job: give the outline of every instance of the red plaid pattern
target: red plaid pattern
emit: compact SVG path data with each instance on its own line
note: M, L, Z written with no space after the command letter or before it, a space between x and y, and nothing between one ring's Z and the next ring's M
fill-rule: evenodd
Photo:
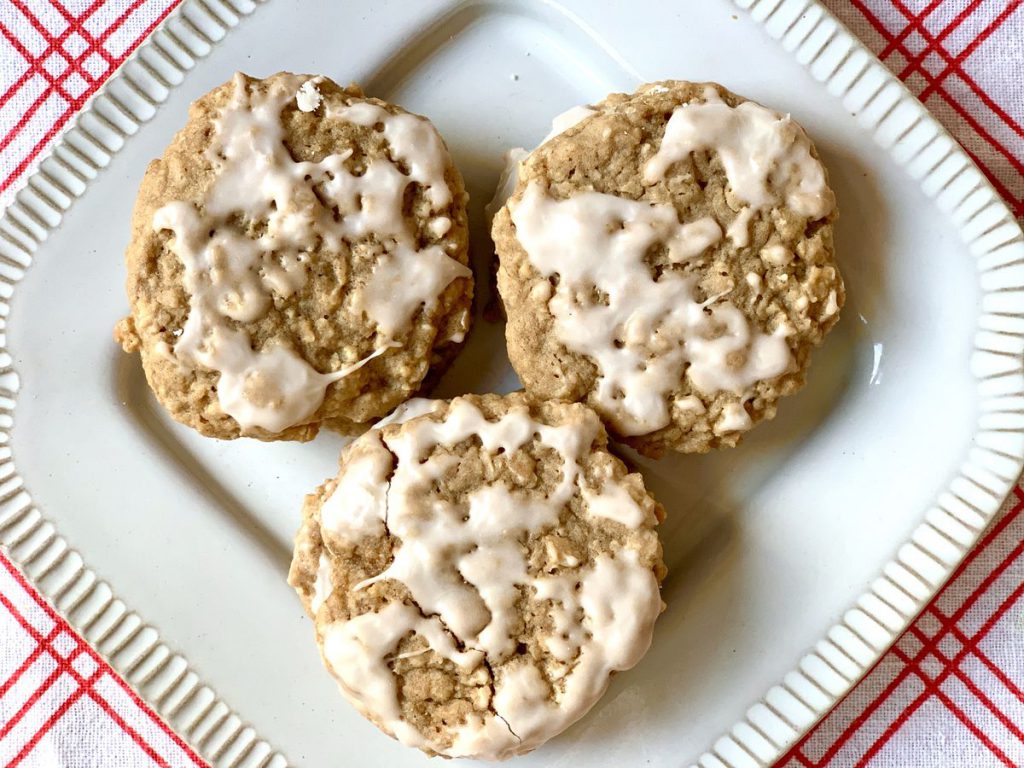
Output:
M137 695L39 595L6 558L0 555L0 637L4 638L0 660L0 763L8 768L37 766L48 768L83 765L134 768L203 768L207 765L139 699Z
M947 766L951 768L1024 765L1024 491L1019 487L989 532L923 614L863 681L777 764L783 768L866 766ZM200 766L205 765L43 600L0 553L0 764L11 766ZM825 0L826 4L894 70L964 145L1020 216L1024 208L1024 0ZM0 206L10 197L80 107L180 0L0 0Z
M1024 8L1020 0L825 0L825 4L872 48L881 59L944 124L984 170L1018 217L1024 216L1024 72Z
M181 0L96 0L86 3L75 0L0 0L0 180L0 206L9 199L9 192L27 175L27 171L84 104L117 68Z
M1020 623L1024 604L1024 490L1018 487L1001 515L936 598L870 673L819 725L779 761L780 768L859 766L1019 766L1024 764L1024 646Z
M981 543L973 550L944 589L862 682L810 733L777 762L780 768L867 766L940 766L952 768L1024 765L1024 641L1021 622L1024 605L1024 492L1019 487ZM985 171L1019 217L1024 215L1024 2L1019 0L824 0L831 10L865 41L947 127Z

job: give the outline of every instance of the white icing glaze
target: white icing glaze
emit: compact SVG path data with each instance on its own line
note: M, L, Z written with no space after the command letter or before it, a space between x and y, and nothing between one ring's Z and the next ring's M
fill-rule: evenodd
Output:
M327 387L393 347L419 306L431 306L450 281L471 273L437 246L416 250L414 237L402 214L403 197L411 178L426 186L437 205L446 205L451 197L443 176L448 153L428 121L409 115L392 115L373 105L351 105L352 117L380 122L397 156L410 165L410 177L388 160L373 160L360 177L343 167L352 150L329 156L318 163L294 162L283 143L282 110L293 97L298 107L309 112L319 105L318 79L284 78L262 95L250 94L243 77L237 75L231 97L215 121L215 135L207 154L216 174L203 200L203 213L187 202L170 202L154 213L152 227L172 232L169 247L183 263L183 285L189 294L189 315L172 352L182 366L197 366L218 373L217 396L221 409L243 428L278 432L305 421L323 402ZM374 234L386 248L364 286L352 288L352 308L367 313L385 338L376 341L374 352L331 373L319 373L291 349L277 344L256 351L248 334L229 321L250 322L261 318L273 304L273 296L289 297L306 283L309 255L322 237L324 248L339 252L342 239L358 239ZM267 223L259 237L244 237L228 222L239 214L246 220ZM313 190L319 183L323 200Z
M590 191L563 201L549 198L537 183L530 183L519 201L511 201L510 208L518 239L534 268L544 277L559 274L559 282L548 304L559 340L568 348L595 360L601 375L595 393L596 405L622 435L646 434L666 426L670 422L669 395L678 386L688 362L687 376L702 393L712 395L723 390L741 394L760 381L771 379L787 371L793 360L782 329L769 335L752 328L739 309L717 296L699 303L694 296L695 279L668 270L656 280L643 258L650 247L663 244L669 260L678 264L696 256L722 237L721 229L711 218L680 224L674 207L639 202ZM600 292L601 300L592 298L593 288Z
M756 212L753 208L746 207L741 209L734 219L729 225L726 231L727 236L738 247L744 247L748 245L750 240L750 233L749 229L750 223Z
M773 266L784 266L792 262L794 258L792 251L784 245L777 243L771 243L761 248L760 255L763 261Z
M442 216L434 218L430 221L427 228L432 235L437 238L441 238L451 230L452 222L450 218Z
M588 513L593 516L603 517L615 521L629 528L640 528L646 516L641 506L635 502L626 489L620 484L606 482L599 492L595 492L586 488L582 489L582 496L588 507Z
M325 627L322 634L322 655L346 697L366 716L371 716L403 743L418 747L427 744L427 739L414 727L402 720L395 678L386 664L386 659L396 652L401 640L413 632L424 639L432 650L464 669L471 670L480 666L484 654L475 650L459 651L438 617L425 618L415 607L400 603L389 603L377 612L359 615L348 621L332 623Z
M535 578L532 583L536 599L551 601L549 613L553 623L552 632L541 639L542 646L559 661L567 663L573 660L586 640L585 628L576 618L579 602L576 592L577 577L573 572Z
M518 595L516 584L526 582L526 566L518 540L556 525L559 511L574 491L578 466L576 460L595 438L596 422L585 431L572 426L550 427L532 421L525 409L514 410L497 422L488 422L480 411L465 400L454 400L444 421L421 420L406 423L399 437L387 439L388 447L397 459L398 470L392 478L387 496L388 530L403 542L388 569L355 587L359 590L383 579L396 579L407 585L423 611L439 614L454 634L473 647L485 650L492 659L500 660L515 649L507 627L514 617L513 604ZM468 511L438 506L431 521L422 520L422 497L433 481L452 466L453 458L447 454L425 460L424 452L435 445L450 446L477 435L488 453L513 452L536 434L564 457L562 480L543 505L499 486L482 487L468 496Z
M313 593L310 603L311 612L314 616L330 595L333 589L331 578L331 563L329 555L326 552L322 551L319 558L318 567L313 586Z
M557 588L553 591L564 599L562 611L582 610L584 633L562 641L567 652L582 637L575 665L559 687L550 687L529 657L497 679L493 706L520 741L503 751L486 753L485 758L498 759L532 750L582 717L606 689L612 672L632 668L649 649L654 623L662 608L655 577L650 570L640 567L635 552L626 550L615 555L600 554L580 581L581 587L578 592Z
M678 409L684 411L691 411L698 415L702 415L706 412L706 408L700 399L693 395L689 395L681 398L677 398L672 405Z
M333 491L321 506L321 530L352 546L367 539L386 535L385 522L387 509L386 498L387 481L393 467L393 457L380 439L378 432L369 434L353 446L336 480Z
M429 198L433 206L438 209L448 205L452 199L451 192L445 180L445 168L447 164L448 152L439 134L426 119L409 113L392 114L381 106L367 102L359 102L328 113L331 117L364 126L380 126L384 136L391 147L393 157L405 163L408 169L408 177L427 188Z
M204 350L193 353L192 359L209 368L219 370L220 376L217 386L219 403L222 409L244 427L260 427L271 432L279 432L301 421L315 411L323 401L328 385L345 377L398 344L387 343L359 361L328 374L320 374L290 349L277 345L254 352L246 333L214 326L206 337Z
M401 424L414 418L441 410L445 405L444 401L427 398L411 398L400 405L388 415L374 424L373 429L381 429L392 424Z
M296 104L299 110L305 112L312 112L316 110L322 102L322 96L317 88L317 84L320 78L314 78L304 82L300 87L296 93Z
M549 303L558 337L568 348L594 359L602 375L595 393L596 404L622 435L646 434L667 425L671 416L666 396L677 384L685 367L693 386L709 396L723 390L744 396L759 382L780 376L792 366L785 323L769 335L752 329L739 310L722 300L730 290L697 304L692 282L670 271L656 281L642 261L645 250L655 244L665 245L670 262L679 263L695 257L724 237L720 225L711 217L680 224L671 206L647 205L596 193L583 193L565 201L550 200L532 183L519 202L509 205L518 238L534 267L547 278L557 273L560 280L556 289L539 282L532 297ZM725 104L714 87L706 87L703 102L679 106L670 118L659 150L643 167L645 182L659 182L673 164L695 151L714 150L722 160L737 213L724 234L739 248L750 244L750 224L759 211L783 203L800 215L818 218L828 215L835 205L821 163L812 156L810 141L801 128L789 119L749 101L735 108ZM519 149L510 151L499 187L488 208L492 212L507 202L515 186L518 165L528 154ZM595 113L593 107L577 107L555 118L545 142ZM766 262L781 267L794 257L784 246L773 243L760 251ZM761 279L755 273L745 278L752 289L760 290ZM589 297L595 287L601 298ZM826 309L838 310L834 300ZM667 90L657 85L648 92Z
M489 224L499 209L504 205L514 192L518 182L518 166L530 153L523 148L516 147L508 150L505 154L503 167L492 199L485 206L485 215Z
M783 325L770 335L751 328L750 323L739 309L725 301L714 306L712 317L722 334L709 340L697 333L685 341L690 364L686 374L697 389L708 394L727 391L737 395L744 395L758 382L770 380L785 373L792 364L792 356L786 338L791 330Z
M835 290L831 290L828 295L823 312L823 317L830 317L834 315L838 312L839 308L837 294Z
M538 146L542 145L551 139L563 133L581 122L592 115L597 114L598 110L589 105L572 106L573 107L558 115L552 120L550 129L548 133L542 140Z
M446 255L442 248L434 246L418 251L400 242L392 251L381 257L367 282L356 295L352 305L376 321L380 331L389 336L397 334L408 324L408 320L423 303L436 301L436 297L454 280L471 274L468 268Z
M811 143L804 131L789 118L752 102L745 102L734 108L726 104L710 85L705 91L703 103L692 102L677 107L669 120L659 150L644 166L644 180L650 184L661 180L673 164L697 151L710 150L717 153L726 172L732 196L739 204L763 210L783 203L799 215L815 218L827 216L834 208L834 196L826 184L824 168L811 154ZM747 219L737 226L737 238L746 237L739 230L747 226Z
M505 152L503 169L492 198L485 206L485 214L489 222L513 194L518 181L518 167L530 154L525 148L515 147ZM538 146L542 145L598 111L587 104L573 107L552 119L550 130Z
M398 579L408 588L417 606L391 603L376 612L327 626L323 632L323 656L348 698L405 744L434 749L448 755L502 759L534 748L585 714L605 689L610 673L633 666L649 647L654 622L662 607L656 577L629 548L595 558L588 566L532 577L527 570L525 538L554 528L565 505L577 491L595 507L591 511L636 529L644 522L642 510L608 475L599 489L591 487L579 468L601 426L589 412L583 421L553 427L535 421L522 406L491 422L471 402L456 398L444 418L422 418L405 422L399 430L371 433L397 459L387 489L387 529L400 543L388 568L355 587L358 591L384 579ZM387 665L402 639L413 632L422 636L433 650L486 683L485 659L499 671L490 713L471 717L455 729L453 744L446 749L401 720L395 679ZM445 500L431 491L434 482L459 460L445 450L475 437L487 456L512 453L533 439L554 450L562 462L559 480L545 497L529 496L501 485L483 486L470 493L464 505ZM536 590L535 599L547 603L554 622L553 632L539 641L564 666L561 684L552 690L528 657L517 657L512 634L522 587ZM353 466L350 471L384 488L375 470ZM337 495L348 474L339 479Z
M714 428L715 434L722 434L730 432L745 431L749 429L752 425L752 421L742 403L728 403L723 407L721 416Z

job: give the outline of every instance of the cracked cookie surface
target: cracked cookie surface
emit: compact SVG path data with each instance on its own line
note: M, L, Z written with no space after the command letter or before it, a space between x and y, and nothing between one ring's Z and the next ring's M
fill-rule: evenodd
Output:
M832 223L836 216L835 200L816 150L803 129L789 118L710 83L666 81L643 86L634 94L613 94L594 106L574 109L556 119L551 134L516 166L518 180L498 194L512 192L493 219L492 234L500 261L496 281L507 317L508 354L526 389L537 397L585 402L598 411L615 437L651 456L669 450L700 452L734 444L759 421L774 417L778 400L802 387L812 350L837 321L845 291L834 256Z
M465 186L439 134L427 119L321 77L280 73L261 80L239 75L194 102L188 122L145 173L133 213L131 241L126 254L131 315L118 324L114 336L128 352L140 352L148 384L175 419L210 437L309 440L324 426L354 435L417 392L455 355L470 325L473 282L469 268Z
M602 695L612 674L635 666L650 645L655 620L663 608L659 586L666 571L655 527L664 514L641 480L608 452L605 430L594 412L581 404L537 403L518 393L510 395L463 396L450 401L410 401L405 413L356 439L342 453L339 473L306 498L289 578L312 619L324 662L353 706L388 734L429 754L501 759L532 750L582 717Z

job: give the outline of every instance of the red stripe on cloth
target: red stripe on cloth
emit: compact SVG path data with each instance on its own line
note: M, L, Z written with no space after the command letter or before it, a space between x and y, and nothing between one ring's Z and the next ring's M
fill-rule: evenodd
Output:
M1024 139L1024 127L1019 123L995 101L974 81L966 71L961 68L956 71L957 77L967 85L974 95L994 113L1001 118L1004 123L1013 131Z
M72 15L59 0L49 0L49 4L63 17L75 33L79 34L87 43L90 50L93 50L106 59L109 63L113 63L113 59L84 26L84 22L104 4L106 0L97 0L79 16Z
M104 662L110 673L110 677L137 706L157 723L168 737L192 759L199 765L203 766L207 763L172 729L163 722L157 715L153 714L151 709L126 682ZM104 699L106 706L111 705ZM99 694L95 695L100 698Z
M109 28L98 38L86 37L87 47L78 55L73 57L63 50L63 44L76 30L71 24L57 36L53 36L31 11L24 4L23 0L9 0L30 22L47 43L46 49L38 56L32 56L22 48L19 52L30 62L30 71L47 79L52 88L43 92L24 114L5 142L0 142L1 152L41 105L55 91L70 104L77 107L85 102L84 94L73 98L64 88L64 84L74 73L86 77L80 65L90 54L100 52L102 45L117 28ZM43 65L50 54L56 52L69 64L67 68L56 80ZM94 0L93 4L85 11L83 18L87 18L104 4L105 0Z
M951 96L931 74L921 68L918 72L933 88L926 89L930 94L935 93L966 121L978 135L1000 154L1020 173L1024 176L1024 166L1003 144L992 137L990 133ZM850 0L872 25L880 35L896 45L898 50L908 58L912 54L901 44L895 43L895 37L891 34L882 21L873 15L862 0ZM982 163L977 163L993 183L999 185L1001 194L1006 194L1005 190L993 172ZM1015 195L1009 195L1014 204L1019 202ZM921 96L922 102L927 97ZM966 83L968 78L963 78ZM976 162L976 156L972 155Z
M1019 768L986 736L938 686L939 682L930 680L927 676L914 672L924 686L922 693L907 707L899 715L868 748L855 764L858 768L867 765L920 707L929 698L933 697L941 701L970 731L988 749L1008 768ZM893 653L907 664L911 663L902 650L894 646Z
M50 654L57 661L57 666L13 717L0 728L0 739L6 736L33 706L64 673L75 679L79 687L49 719L6 768L12 768L31 752L45 732L85 693L152 759L162 768L170 768L169 764L128 724L106 699L93 690L92 685L102 674L106 674L128 693L132 701L154 722L163 727L163 722L152 717L148 706L141 701L120 677L111 671L108 664L86 643L80 640L81 645L78 652L66 659L54 652ZM61 632L74 633L63 620L51 612L48 605L36 599L37 603L55 619L55 628L44 638L28 623L6 596L0 593L0 603L37 639L37 646L33 653L34 657L45 650L52 651L51 643ZM96 670L87 681L73 668L72 661L80 654L89 655L97 664ZM178 736L164 726L163 729L187 755L201 765L206 765ZM28 585L20 579L20 574L0 555L3 560L23 588L34 596L34 590L28 589Z
M879 693L848 725L845 730L812 765L818 766L827 764L846 744L849 740L875 713L878 709L899 687L912 671L911 665L905 665ZM802 748L813 731L794 745L778 762L781 763L793 756L802 754ZM885 660L884 654L869 668L864 677L871 675ZM920 649L913 657L914 662L923 656ZM837 702L833 709L841 703Z
M70 58L61 52L62 43L72 34L73 30L69 27L56 37L52 35L33 13L26 7L22 0L7 0L25 16L47 43L47 47L41 55L32 57L29 67L42 76L48 79L52 87L65 99L73 101L72 97L63 89L64 78L54 79L43 65L51 53L57 52L67 60ZM67 72L74 71L75 66L69 66Z
M867 764L881 749L903 726L929 696L928 689L924 689L882 732L878 738L871 744L865 752L854 764L858 768ZM907 659L904 655L894 652L896 656L902 659ZM817 765L824 765L826 761L824 759ZM904 663L912 664L911 660Z
M99 43L105 43L127 20L146 0L132 0L115 21L104 32ZM146 38L151 30L155 27L155 23L141 33L139 40ZM118 64L124 61L128 54L113 60Z
M66 713L81 697L97 678L101 671L98 669L83 686L80 682L76 689L59 705L44 723L33 735L30 739L7 765L6 768L16 768L32 751L36 747L43 736L53 728L54 724L60 720Z
M846 727L813 765L820 766L826 765L848 742L909 676L918 674L915 667L931 650L943 633L937 631L931 640L923 644L911 658L895 645L887 652L902 661L904 665L894 677L864 708ZM1010 510L987 531L978 544L954 570L948 581L922 613L932 608L947 590L953 588L966 571L1009 526L1019 518L1024 510L1024 490L1015 486L1013 493L1017 501L1016 505ZM1024 541L1021 541L974 589L946 621L953 626L974 605L981 596L1024 550ZM814 734L813 729L796 743L775 764L780 765L803 754L803 749ZM885 731L895 733L910 715L904 712L898 719L899 724L891 724ZM865 679L886 659L884 654L865 674ZM823 720L842 702L837 702ZM921 703L907 707L915 710Z
M49 143L65 126L72 115L98 90L102 83L102 78L93 82L80 96L73 98L65 93L64 97L70 102L68 108L59 115L53 125L18 164L7 177L0 181L0 193L9 188L34 161ZM122 56L110 59L110 63L115 66L120 66L182 0L173 0L140 34L138 38L128 47ZM34 102L8 135L0 143L1 152L24 127L32 116L52 93L54 89L48 89ZM77 70L77 65L90 54L90 49L83 52L61 76L55 82L40 64L42 60L34 61L35 57L29 57L30 66L35 67L57 87L63 87L63 83ZM100 46L107 41L112 34L123 25L131 11L138 8L145 0L134 0L128 12L109 27L95 40L95 45ZM90 13L95 11L103 2L99 1L90 9ZM70 31L66 30L62 35L69 35Z
M6 738L21 721L27 713L39 700L42 696L50 690L55 682L60 678L63 673L62 668L58 665L40 684L32 693L31 695L14 714L11 718L0 727L0 740Z
M915 14L900 0L891 0L893 6L909 20L913 19L912 24L916 30L929 45L916 54L912 54L905 48L899 48L908 59L908 63L898 75L901 80L905 80L915 71L922 70L922 65L928 54L935 51L941 54L946 51L940 44L966 20L981 4L982 0L972 0L941 29L938 34L932 36L928 29L923 24L924 17Z
M33 692L30 696L8 721L0 725L0 739L5 738L17 725L34 704L45 694L64 671L61 663L63 659L55 653L48 653L56 661L56 667ZM36 641L47 652L52 651L44 636L36 630L18 610L5 594L0 591L0 606L3 606ZM7 560L1 554L0 560ZM56 625L61 626L59 620Z
M14 84L4 93L0 97L0 107L7 103L25 83L26 83L34 76L40 74L35 67L30 65ZM27 60L34 58L17 37L0 21L0 36L7 40L17 52ZM48 72L43 70L43 77L52 82Z
M24 673L42 654L50 645L61 629L59 625L55 625L51 631L42 642L37 642L33 650L5 682L0 687L0 697L2 697L15 685Z
M963 63L1009 16L1021 6L1022 0L1010 0L1006 7L976 36L957 55L953 57L951 61L947 60L947 65L934 79L932 83L922 93L920 98L923 102L953 71L960 72Z
M51 127L33 147L29 154L25 156L6 179L0 183L0 193L8 188L28 167L53 137L60 132L70 115L74 113L74 107L69 105L61 114Z
M97 692L91 686L87 692L90 697L141 749L162 768L171 768L165 759L158 754L132 726L128 724L106 699ZM144 710L149 708L140 701L136 697L132 697ZM120 678L114 674L109 676L121 684ZM101 668L97 671L106 671Z
M49 617L71 635L79 639L82 644L82 652L87 654L96 662L99 671L107 671L110 676L149 719L191 759L199 766L208 766L205 761L139 697L123 678L114 671L110 666L88 643L81 639L77 632L32 588L22 574L1 552L0 562L22 588ZM1 592L0 603L4 604L20 624L40 643L44 637L31 626L6 598ZM77 672L71 669L71 675L78 677Z
M1024 703L1024 691L1001 669L994 663L982 649L976 647L974 653L975 657L979 659L986 668L1004 687L1022 703ZM949 626L950 633L957 638L959 642L964 643L968 641L967 635L954 623Z
M24 748L22 758L30 753L41 737L84 692L152 759L162 768L171 768L166 760L155 751L134 728L130 726L105 698L93 689L93 684L105 673L123 688L125 683L83 642L77 653L65 659L56 654L51 654L57 662L57 667L9 723L0 730L0 740L12 730L35 702L45 694L62 674L66 674L74 679L79 687L59 711L55 712ZM73 660L79 655L89 655L97 664L97 669L86 681L73 666ZM59 632L70 632L58 623L47 639L56 637ZM149 715L149 708L133 695L132 699L145 714ZM0 599L9 610L14 607L9 605L1 594ZM6 766L12 768L20 758ZM41 642L36 649L41 650L44 646ZM188 748L175 741L188 752ZM197 757L197 762L204 764Z
M909 629L922 644L921 650L912 658L908 657L898 645L894 645L890 652L905 663L904 672L912 673L924 684L924 690L879 736L857 762L858 766L865 765L873 758L928 698L934 697L942 701L998 759L1010 768L1016 768L1015 764L971 721L964 714L961 709L942 692L940 686L952 675L957 674L969 686L974 684L959 670L959 665L965 657L1024 592L1023 582L992 614L982 627L978 630L934 679L916 669L919 660L930 654L939 659L944 658L938 645L947 632L944 625L931 637L926 636L915 624ZM1024 738L1019 729L1001 713L990 706L990 711L1019 739ZM957 610L960 615L965 611L966 602ZM932 615L943 621L942 616L932 609ZM980 594L982 590L972 594L968 601ZM1020 550L1024 545L1023 541L1016 549ZM1011 560L1020 555L1018 550ZM986 696L982 703L989 703Z
M994 705L990 698L986 695L962 669L961 664L969 655L973 655L973 648L969 649L966 645L950 659L946 657L936 643L932 648L932 654L945 665L943 671L936 679L935 684L939 685L951 676L956 677L992 714L1005 728L1024 744L1024 733L1016 724ZM923 635L915 625L910 631L914 633L923 641ZM948 632L948 628L944 627L943 637ZM971 640L975 642L980 638L975 637Z
M13 141L42 105L55 93L66 101L69 109L74 109L75 100L62 88L63 84L75 70L74 67L69 66L68 70L60 77L54 80L44 68L36 63L31 66L32 74L41 76L48 80L50 86L43 90L21 116L14 129L5 136L0 137L0 152L6 149ZM9 38L9 31L3 30L0 24L0 31L4 31L5 37ZM6 181L0 185L0 192L6 187Z
M995 113L1015 132L1024 137L1024 128L996 102L988 94L962 67L941 43L950 31L956 28L967 16L969 11L975 10L979 3L976 1L969 4L961 13L955 22L945 28L934 38L922 24L919 32L929 45L917 54L911 55L906 48L900 48L900 52L910 59L906 67L898 75L901 80L907 80L915 71L931 84L927 87L932 88L937 78L923 68L923 63L929 53L936 53L951 67L947 75L955 73L982 102ZM896 8L909 17L912 13L901 0L890 0ZM929 96L928 88L918 96L923 101ZM883 60L888 54L879 55Z
M904 13L910 23L906 24L900 32L894 36L878 54L878 57L884 61L889 56L914 32L921 34L925 33L924 20L946 0L932 0L917 14Z
M1020 768L1020 766L995 745L992 741L943 691L937 690L933 695L941 702L955 715L966 728L1008 768Z

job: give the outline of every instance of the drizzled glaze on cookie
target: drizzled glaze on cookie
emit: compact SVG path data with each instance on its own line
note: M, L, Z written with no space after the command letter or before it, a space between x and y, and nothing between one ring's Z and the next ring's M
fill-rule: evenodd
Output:
M444 175L448 152L427 120L408 114L393 114L373 104L354 104L341 109L327 109L324 118L378 126L394 150L394 160L375 159L357 176L344 166L352 150L330 155L316 163L294 161L283 142L282 109L294 99L303 112L322 108L315 82L295 76L281 78L265 94L250 90L239 74L230 100L218 116L207 157L216 174L199 208L187 202L169 202L154 213L152 228L173 233L168 246L184 265L184 285L190 296L188 318L173 348L165 344L161 352L185 367L199 367L218 373L218 405L243 428L280 432L309 418L323 402L327 387L401 343L400 339L417 308L430 307L450 282L471 273L437 245L420 248L402 213L406 188L414 181L426 189L434 208L442 208L452 200ZM371 236L385 246L366 284L352 288L351 310L364 313L378 326L372 349L363 357L348 361L337 370L321 374L289 347L278 344L255 350L248 332L237 325L262 318L277 298L288 298L305 284L311 250L324 249L337 252ZM263 223L258 236L244 235L236 221ZM400 160L408 166L409 176L397 164Z
M641 505L625 488L621 471L582 469L602 429L595 413L579 406L560 406L572 415L553 425L534 417L521 397L500 417L488 416L469 399L457 398L444 411L366 434L354 443L320 512L319 531L324 546L310 607L315 616L332 589L320 574L329 551L373 547L385 526L394 550L388 567L352 586L345 600L356 600L376 585L399 581L411 597L341 621L317 620L325 662L354 706L404 743L444 755L500 759L532 750L582 717L603 693L613 672L635 666L650 645L654 621L662 609L657 577L646 553L644 562L630 535L653 537L654 505L648 497ZM434 653L454 665L465 679L475 683L473 709L442 738L414 727L403 715L398 679L390 666L411 634L423 639L423 649L406 653ZM470 443L486 462L511 457L526 446L552 452L560 466L543 494L498 483L471 487L462 501L452 501L437 489L459 461L450 449ZM558 535L569 514L581 515L599 525L617 524L616 542L606 550L572 555L558 547ZM522 653L523 610L549 617L549 628L537 637L540 655Z
M641 439L679 423L694 423L693 417L681 418L679 413L705 414L705 405L694 393L710 402L727 397L709 427L714 435L737 435L754 425L743 404L759 396L765 383L800 369L790 343L794 328L784 313L776 310L765 328L752 323L741 298L735 305L729 300L737 279L720 280L713 293L700 287L707 267L724 252L750 246L752 221L779 214L776 208L811 222L831 216L836 202L807 134L789 118L752 102L729 105L714 85L700 87L695 98L665 113L665 123L637 142L639 190L656 189L653 200L676 194L685 206L705 193L694 181L692 155L705 152L718 158L725 175L725 206L686 217L671 203L636 198L636 185L625 195L586 188L595 177L579 181L580 190L551 192L549 185L564 185L575 169L565 153L550 152L537 162L532 176L511 196L508 182L502 197L515 238L532 270L540 275L528 293L532 312L542 303L552 318L551 333L558 343L594 365L596 373L585 396L621 437ZM563 126L556 123L546 142L583 119L605 120L604 143L593 153L616 152L613 130L630 137L620 118L637 114L631 103L610 97L607 103L568 112ZM528 365L559 370L562 376L539 373L546 393L557 397L562 380L570 392L576 371L527 352ZM769 269L787 266L796 256L785 245L772 241L760 251ZM764 287L760 273L743 274L743 287L760 294ZM642 86L637 95L670 93L678 84ZM499 273L514 293L516 281L535 275Z
M658 151L644 166L643 177L646 184L661 181L672 165L696 151L712 150L718 155L725 170L733 200L740 209L737 216L727 234L738 247L749 243L749 222L757 211L783 204L799 215L814 219L825 218L835 207L835 197L826 182L824 167L811 153L811 143L803 129L789 118L748 100L734 108L725 103L716 89L709 85L704 89L704 101L682 104L674 110L668 122Z
M696 388L709 395L725 390L742 396L753 383L783 374L792 363L784 325L767 335L752 327L737 308L716 296L699 302L694 293L695 279L670 270L656 278L643 258L651 246L664 245L671 263L683 263L699 255L722 238L720 227L711 217L680 224L675 208L667 204L654 205L589 191L561 201L548 197L538 182L531 182L520 198L509 205L517 236L533 267L545 278L558 277L548 304L555 320L555 331L565 347L594 359L601 374L592 402L621 435L641 435L660 429L670 422L669 394L676 388L685 373Z

